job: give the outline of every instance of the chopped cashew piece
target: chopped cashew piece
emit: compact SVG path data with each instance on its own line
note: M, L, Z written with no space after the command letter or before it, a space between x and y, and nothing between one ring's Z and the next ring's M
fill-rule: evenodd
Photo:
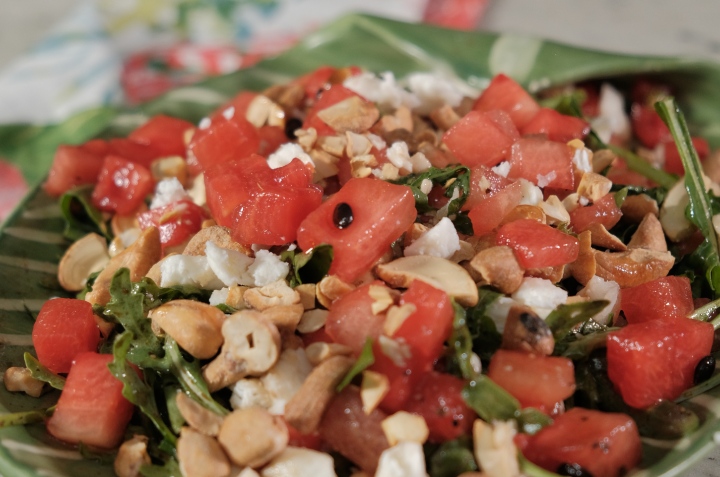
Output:
M492 424L488 424L480 419L475 419L473 426L474 454L481 469L488 477L516 477L521 476L517 456L518 451L513 440L516 433L513 423L499 421Z
M666 239L659 220L654 214L648 213L640 223L637 229L628 243L627 247L631 249L634 248L644 248L649 250L653 250L661 252L668 252Z
M275 325L281 333L291 334L295 332L297 326L302 318L303 312L303 306L299 303L289 305L280 305L267 308L261 312L264 318Z
M153 325L157 326L170 336L185 350L194 357L200 359L209 359L216 355L218 350L224 341L221 330L225 317L224 313L216 307L198 301L180 299L182 300L172 300L150 311L148 317L153 320Z
M321 309L313 309L304 312L297 327L297 331L301 333L311 333L320 329L325 325L329 311Z
M478 301L478 291L475 283L467 271L457 264L443 258L426 255L417 255L419 256L402 257L388 263L377 265L376 270L377 275L392 287L407 288L414 280L418 279L444 291L464 306L474 306Z
M231 384L248 375L255 376L261 375L270 369L278 359L281 347L280 334L276 326L266 320L261 313L251 310L243 310L235 313L226 319L222 326L222 334L225 340L219 355L203 369L203 375L211 392L218 390Z
M3 382L8 392L24 392L30 396L35 397L40 397L43 391L44 386L44 382L32 377L29 369L22 367L8 367L3 376Z
M368 370L364 370L362 374L361 393L360 393L363 406L363 411L368 415L374 411L390 390L389 380L386 375Z
M182 253L185 255L202 256L206 255L206 248L207 242L212 242L218 247L223 249L234 250L248 256L252 256L252 251L243 245L233 240L231 236L230 229L218 225L214 225L209 227L203 228L194 235L185 247Z
M639 194L637 195L628 195L624 200L621 206L621 210L624 219L628 220L635 223L640 222L649 212L657 217L659 214L659 208L657 202L646 194Z
M231 467L227 457L223 451L221 445L215 438L199 433L188 427L183 427L180 432L180 437L177 443L177 453L178 461L183 477L226 477L230 475Z
M106 305L110 299L110 284L115 272L121 268L128 268L130 272L130 280L139 281L162 256L159 230L155 227L146 228L133 244L111 259L97 277L90 292L86 293L85 300L93 304Z
M232 462L238 466L258 468L264 465L278 455L287 447L289 436L287 427L281 417L271 415L268 411L258 407L252 407L234 411L224 419L218 437L218 441Z
M591 233L592 244L597 246L615 251L623 251L627 249L627 246L617 237L613 235L607 230L605 226L599 223L593 223L587 228Z
M597 266L595 254L595 251L592 247L592 236L591 231L587 230L578 234L579 252L577 259L568 266L570 274L581 284L586 285L596 273Z
M429 429L425 420L422 416L409 413L405 411L399 411L394 414L386 418L382 421L381 425L389 444L393 446L402 441L416 442L421 444L425 443L429 436Z
M392 306L388 309L385 320L383 323L383 330L387 336L392 337L395 333L402 325L407 318L417 311L417 309L415 305L411 303L406 303L399 306Z
M288 285L284 279L280 279L267 285L256 288L251 288L245 291L244 296L244 300L249 307L262 311L272 307L283 305L292 305L300 303L300 295Z
M316 308L316 284L302 284L295 287L295 291L300 295L300 300L303 305L304 310L310 310Z
M329 454L305 448L289 446L281 453L274 458L262 469L260 473L262 477L336 477L333 458Z
M140 468L145 465L151 465L151 459L147 452L148 437L141 435L134 435L132 438L124 442L119 448L113 464L113 468L117 477L140 477Z
M544 320L537 315L531 308L519 305L515 305L510 308L503 332L501 347L504 349L515 350L549 356L553 352L555 343L553 335L551 330Z
M621 288L633 287L667 275L674 264L674 258L671 253L637 248L628 250L624 252L606 252L594 251L597 269L596 274L603 279L617 282Z
M354 359L344 356L333 356L321 362L309 375L299 390L285 406L285 419L293 427L305 435L315 431L329 402L335 395L337 386L354 363Z
M550 225L556 225L562 223L570 223L570 217L568 212L563 204L556 195L551 195L546 200L539 203L538 206L542 209L545 214L547 223Z
M323 278L317 285L317 298L321 305L328 309L331 307L333 301L351 291L355 288L354 286L345 282L333 275L330 275Z
M578 195L594 202L600 199L609 193L612 187L612 181L603 175L593 172L585 172L583 175L577 188Z
M108 252L108 247L105 238L95 233L90 233L72 244L67 250L60 261L58 267L58 282L66 291L78 291L82 290L86 283L88 276L103 269L110 260L110 256Z
M357 133L368 131L379 118L379 112L373 103L368 102L358 96L353 96L317 112L317 116L336 131L340 133L344 133L350 131Z
M176 396L176 404L180 413L190 427L202 434L213 437L217 435L222 424L223 418L198 403L184 393L179 391Z
M389 448L382 452L379 462L375 477L427 477L425 459L422 445L416 442L405 441Z
M334 356L351 356L353 351L350 347L337 343L315 342L306 347L306 355L308 360L313 366L317 366L323 361Z
M497 288L502 292L506 294L510 294L516 291L522 283L524 275L524 271L518 262L511 248L506 246L494 246L478 252L471 260L469 265L479 276L483 282Z
M374 316L384 312L395 303L394 298L388 288L384 286L371 285L369 288L368 293L372 300L371 309Z

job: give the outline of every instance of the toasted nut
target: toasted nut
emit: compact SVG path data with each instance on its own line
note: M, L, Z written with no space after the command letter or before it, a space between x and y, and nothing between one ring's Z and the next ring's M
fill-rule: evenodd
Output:
M666 239L660 223L656 216L649 212L642 221L633 235L627 246L629 248L643 248L663 252L668 251Z
M287 403L285 407L285 418L288 423L303 434L308 434L315 431L329 402L336 394L336 387L354 363L354 359L344 356L333 356L323 361L312 371L299 390Z
M405 106L401 106L397 108L393 114L386 114L381 117L378 124L380 132L384 135L392 131L399 130L405 130L411 133L414 127L411 110Z
M525 275L531 277L542 278L550 281L555 284L565 278L566 266L564 265L558 265L560 266L549 267L533 268L525 270Z
M400 171L397 167L390 163L386 163L382 165L381 171L381 175L383 180L390 181L398 179L400 175Z
M546 220L545 214L542 208L534 205L521 204L513 208L501 221L500 226L513 221L521 219L530 219L545 224Z
M372 144L366 136L349 131L345 132L346 138L346 145L345 152L349 158L352 158L369 154L372 148ZM334 154L336 155L343 155L342 154Z
M413 223L408 231L405 233L403 241L403 246L406 247L412 244L416 240L429 230L428 226L418 223Z
M188 176L187 166L187 162L184 157L176 156L171 156L158 159L151 163L151 171L153 178L157 181L169 178L176 178L182 184L186 184Z
M244 293L249 289L247 286L235 285L231 285L228 289L228 295L225 304L237 310L241 310L246 308L244 297Z
M605 227L605 226L599 223L593 223L589 225L588 229L591 233L592 244L596 246L605 248L616 251L623 251L627 249L626 245L618 238L610 233Z
M301 333L311 333L320 329L325 325L329 311L321 309L312 309L304 312L297 327L297 331Z
M521 475L519 468L517 456L518 451L513 439L516 433L513 421L504 422L500 421L489 424L477 418L473 425L474 454L479 465L488 477L517 477Z
M104 238L97 234L91 233L83 237L70 246L63 256L59 264L58 271L58 282L65 290L72 291L81 291L85 285L88 276L103 269L110 260L107 244Z
M112 233L116 237L120 237L123 233L133 229L138 229L139 225L137 219L137 213L136 213L129 215L123 215L115 214L111 219L110 224ZM147 210L147 206L143 204L138 210L138 213Z
M637 195L628 195L624 200L621 206L621 210L624 219L628 220L635 223L640 222L649 212L657 217L659 213L659 208L656 201L645 194L639 194Z
M349 148L348 144L349 138L348 136L336 135L334 136L321 136L317 138L316 145L323 151L335 157L341 157L345 154L346 148ZM349 155L351 158L358 154ZM367 140L364 136L359 136L364 139ZM351 135L355 133L347 133Z
M385 321L383 323L383 331L387 336L392 337L395 333L402 325L407 318L417 311L417 309L415 305L411 303L406 303L400 306L392 306L388 309Z
M348 356L352 355L353 351L350 347L337 343L316 342L309 345L305 350L308 360L313 366L317 366L323 361L334 356Z
M195 431L188 427L182 427L177 444L177 456L181 472L184 477L226 477L230 475L231 468L230 463L221 446L215 438L207 436Z
M250 307L261 311L276 306L300 304L300 295L286 283L283 278L262 287L255 288L251 288L245 291L244 296L245 303Z
M674 242L678 242L690 236L696 229L694 225L686 218L685 211L689 203L689 197L686 189L684 179L679 179L668 192L660 209L659 218L663 229L668 238ZM716 195L720 195L720 185L714 184L707 176L703 176L704 182L706 189L711 189Z
M592 236L591 231L587 230L578 234L579 252L577 259L572 263L568 265L570 274L581 284L586 285L596 273L596 261L595 252L592 248Z
M511 306L503 332L502 345L502 349L515 350L544 355L551 355L554 349L555 344L553 334L546 322L528 307L522 306Z
M368 370L364 370L362 374L361 392L360 392L363 410L367 416L371 414L378 406L382 400L386 396L390 389L388 377L386 375Z
M442 130L447 130L460 120L460 117L449 104L446 104L436 109L430 113L430 118L437 127Z
M334 460L330 454L301 447L287 447L284 451L270 461L261 471L261 477L335 477Z
M473 247L469 242L462 240L459 241L460 249L453 254L449 259L451 262L458 263L471 260L475 255L476 253Z
M324 179L337 175L339 171L338 165L339 161L338 157L318 149L312 149L308 154L310 155L315 166L313 177L313 182L317 183Z
M281 335L293 335L303 315L303 306L299 303L289 305L282 305L270 307L265 309L261 312L264 318L275 325L281 333ZM282 346L286 346L284 342Z
M29 369L22 367L8 367L3 376L3 381L7 390L10 392L24 392L30 396L35 397L41 397L45 383L32 377Z
M234 250L249 256L253 256L252 251L243 245L238 243L233 240L229 229L218 225L207 227L202 229L194 235L185 247L182 253L185 255L202 256L206 255L206 245L208 241L212 242L219 247L225 249Z
M617 157L615 153L608 149L602 149L594 152L592 156L592 168L595 173L600 173L606 169Z
M316 284L302 284L295 287L295 291L297 291L300 297L300 300L303 305L304 310L310 310L316 308Z
M374 316L386 311L390 306L394 305L395 301L390 289L385 286L371 285L368 290L368 294L373 301L371 305L371 310Z
M328 309L332 306L332 302L349 292L354 290L354 286L343 281L333 275L330 275L323 278L317 285L317 298L321 305Z
M193 429L202 434L213 437L217 436L223 421L222 417L209 410L189 397L183 392L179 391L176 396L176 404L180 413L185 420Z
M283 111L280 107L269 98L261 94L255 96L248 106L245 115L245 119L257 128L261 127L268 123L274 122L277 116L278 110ZM279 124L270 124L274 126Z
M568 212L563 204L556 195L551 195L544 201L539 203L538 206L544 211L546 218L546 222L550 225L556 225L562 223L570 223L570 217Z
M305 152L309 153L315 146L318 137L316 129L312 127L306 130L304 129L299 129L295 131L295 135L299 144Z
M162 251L161 250L159 231L154 227L148 227L132 245L116 256L111 259L97 277L91 291L85 295L85 300L93 304L106 305L110 299L110 284L115 272L121 268L128 268L130 272L130 279L137 282L146 274L153 264L160 260Z
M218 390L231 384L248 375L255 376L262 375L272 367L278 359L281 348L280 334L276 326L264 319L261 313L251 310L243 310L235 313L226 319L222 326L222 333L225 340L219 355L204 368L203 375L211 392Z
M370 129L379 117L379 112L375 105L364 100L357 96L353 96L317 112L317 116L336 131L340 133L344 133L350 131L357 133L362 133Z
M176 255L178 253L171 253L166 255L160 260L151 266L149 270L146 272L145 277L151 279L155 283L159 285L161 283L162 277L161 267L163 262L169 257Z
M199 359L209 359L216 355L218 350L223 343L221 328L225 318L224 313L214 306L192 300L172 300L150 311L149 318L191 355Z
M594 202L600 199L609 193L612 187L612 181L603 175L593 172L585 172L583 175L577 188L577 192L580 197L584 197L592 202Z
M258 468L262 466L279 454L287 447L289 436L287 427L283 421L282 417L271 415L267 410L257 407L251 407L234 411L224 419L218 438L220 444L232 462L237 465Z
M444 291L464 306L474 306L478 301L478 291L475 283L467 271L457 264L439 257L424 255L401 257L389 263L378 265L375 270L378 276L392 287L407 288L414 280L418 279Z
M115 473L118 477L140 477L140 467L151 464L151 460L147 450L148 437L141 435L134 435L132 438L124 442L120 447L115 458L113 466Z
M429 429L423 417L403 411L399 411L394 414L384 419L381 423L382 429L391 447L402 441L416 442L421 444L425 443L429 436Z
M474 256L468 265L477 273L483 282L499 289L502 293L511 294L519 288L523 279L524 271L518 262L511 248L506 246L494 246L481 251Z
M637 248L628 250L624 252L606 252L594 251L597 267L596 274L603 279L616 281L622 288L633 287L661 277L667 276L674 263L674 257L668 252L661 252Z

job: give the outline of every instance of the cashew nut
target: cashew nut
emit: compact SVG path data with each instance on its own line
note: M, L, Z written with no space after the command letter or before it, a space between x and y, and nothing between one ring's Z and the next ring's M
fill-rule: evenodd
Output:
M179 464L183 477L226 477L230 475L231 467L227 457L223 451L221 445L215 438L204 435L188 427L182 427L177 444L177 455Z
M624 200L621 207L621 211L624 219L628 220L635 223L640 222L649 212L657 217L659 213L659 208L656 201L645 194L639 194L637 195L628 195Z
M7 390L11 392L24 392L30 396L35 397L40 397L43 391L44 386L44 382L32 377L29 369L22 367L8 367L3 376L3 381Z
M521 476L518 463L516 446L513 440L516 431L512 422L499 421L489 424L479 419L475 419L473 427L474 454L479 465L487 477L516 477Z
M232 462L238 466L258 468L262 466L279 454L287 447L289 436L287 427L281 417L271 415L267 410L257 407L251 407L234 411L224 419L218 437L218 441Z
M97 234L91 233L83 237L70 246L62 257L58 267L58 282L65 290L72 291L78 291L82 290L86 283L87 277L91 274L101 270L107 265L110 260L107 244L104 238Z
M360 133L368 131L379 118L379 112L373 103L368 102L357 96L353 96L317 112L317 115L320 119L339 133L343 133L349 131Z
M621 252L606 252L594 251L597 269L596 274L603 279L616 281L621 288L633 287L667 275L674 264L674 258L671 253L637 248Z
M148 437L141 435L134 435L132 438L124 442L118 450L113 466L115 473L118 477L140 477L140 468L144 465L151 465L151 459L147 452Z
M421 416L403 411L399 411L394 414L384 419L381 424L384 433L390 445L393 446L402 441L410 441L424 444L429 436L429 429L424 418Z
M184 349L193 356L199 359L209 359L216 355L218 350L223 343L221 328L225 318L224 313L214 306L192 300L172 300L150 311L149 318L153 320L153 324L160 327L165 333L173 338Z
M517 261L515 255L510 247L504 246L494 246L481 251L472 258L469 265L478 275L481 281L499 289L503 294L511 294L518 289L522 282L524 274L524 271Z
M666 239L660 222L656 216L649 212L643 219L627 245L628 248L643 248L663 252L668 252Z
M199 231L193 236L185 247L182 253L185 255L205 255L206 245L209 240L219 247L223 249L234 250L252 257L252 251L243 245L233 240L229 229L218 225L208 227L204 228Z
M280 334L276 326L265 319L260 312L252 310L243 310L235 313L226 319L222 326L222 334L225 340L219 355L203 369L203 375L211 392L218 390L231 384L248 375L255 376L261 375L270 369L278 359L281 348Z
M507 318L503 332L502 347L504 349L514 350L543 355L551 355L554 349L555 342L552 332L544 320L540 317L528 307L522 306L511 306Z
M180 413L190 427L204 435L215 437L218 433L223 421L222 417L204 407L189 397L183 392L178 392L176 396L176 404Z

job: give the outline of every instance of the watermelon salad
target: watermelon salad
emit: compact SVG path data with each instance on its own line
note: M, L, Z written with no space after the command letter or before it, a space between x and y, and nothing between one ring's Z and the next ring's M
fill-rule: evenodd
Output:
M667 86L643 80L615 85L595 81L531 94L506 75L494 76L480 93L454 80L419 72L401 80L351 67L324 67L292 81L259 92L243 91L196 124L166 116L153 116L127 136L59 147L43 189L60 199L72 243L59 265L58 282L77 297L49 299L37 316L32 335L35 352L5 372L5 387L36 396L55 388L59 398L55 406L5 419L6 424L44 425L51 437L91 453L112 456L117 476L434 476L623 476L642 464L641 436L673 440L694 432L705 418L680 404L714 383L713 341L720 290L716 216L720 161L702 138L691 136Z

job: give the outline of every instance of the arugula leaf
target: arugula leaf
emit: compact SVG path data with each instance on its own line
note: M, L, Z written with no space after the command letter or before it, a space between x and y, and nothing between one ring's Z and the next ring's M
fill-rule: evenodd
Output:
M450 362L458 368L461 376L467 380L472 380L478 375L473 366L471 360L473 349L473 344L472 337L467 324L466 317L466 313L464 308L451 299L454 311L453 328L451 335L449 339L450 349L452 353Z
M519 428L521 432L529 435L533 435L538 432L544 427L552 424L553 420L546 414L534 408L524 408L519 411L517 416L516 416Z
M75 241L91 232L98 233L110 240L112 239L112 234L107 225L101 212L92 205L91 197L92 187L81 187L69 191L62 195L59 203L62 215L66 223L64 232L64 236L70 240Z
M619 330L621 328L605 328L604 330L592 332L586 335L580 334L574 335L570 335L571 338L556 343L553 355L563 356L574 360L578 360L586 358L595 350L606 346L608 333Z
M698 227L705 237L705 277L714 293L715 298L720 297L720 253L718 247L718 240L712 224L712 213L710 201L706 190L701 167L697 153L692 144L691 138L683 115L672 97L668 97L655 103L655 108L658 113L670 130L680 155L685 172L685 185L690 201L690 220Z
M606 300L596 300L594 301L574 303L569 305L565 304L561 304L548 315L545 321L552 331L556 341L561 339L567 335L577 324L587 321L600 312L610 303Z
M306 252L291 250L284 251L280 256L280 259L290 264L292 270L289 278L290 286L294 287L304 283L317 283L326 275L330 268L333 257L333 249L331 245L327 244L321 244Z
M52 387L59 390L63 389L65 382L65 378L52 372L48 368L43 365L33 356L29 352L24 352L24 361L27 369L29 370L32 377L39 380L47 383Z
M357 360L336 388L337 393L338 392L342 391L346 386L350 384L355 377L373 364L375 360L372 348L373 342L372 338L367 338L362 350Z
M18 412L0 415L0 429L13 426L33 424L42 422L46 419L51 416L55 409L55 406L51 406L50 408L44 409Z
M461 394L466 404L476 412L480 418L488 422L495 420L502 420L504 421L516 418L520 409L520 404L517 399L485 375L478 375L463 388Z
M459 165L457 166L450 166L442 169L433 167L419 174L411 174L390 182L396 184L409 186L413 193L416 203L416 208L419 213L427 213L434 209L428 204L428 195L423 192L421 188L423 181L429 180L435 185L439 185L445 187L445 196L452 199L449 203L447 215L449 217L457 214L469 195L470 191L470 169L466 166ZM457 197L453 199L452 198L457 190Z
M467 472L472 472L478 470L478 467L474 457L472 446L472 442L469 437L465 436L457 439L445 442L438 447L432 454L429 459L429 473L430 477L454 477Z
M558 477L558 474L546 470L534 464L519 454L518 456L520 467L521 474L527 477Z
M177 440L172 430L168 428L161 416L156 403L153 389L142 379L128 361L128 352L132 345L135 338L132 332L126 331L116 337L113 346L113 360L108 366L112 374L123 383L122 395L137 407L144 415L148 417L165 440L175 445Z
M159 306L170 301L178 299L189 299L208 303L212 291L189 285L176 285L169 287L161 287L148 277L144 277L138 282L133 283L132 287L133 293L144 297L143 306L146 311Z

